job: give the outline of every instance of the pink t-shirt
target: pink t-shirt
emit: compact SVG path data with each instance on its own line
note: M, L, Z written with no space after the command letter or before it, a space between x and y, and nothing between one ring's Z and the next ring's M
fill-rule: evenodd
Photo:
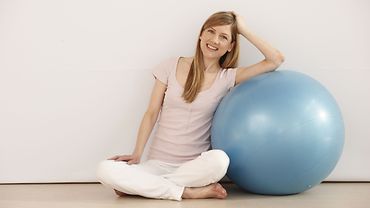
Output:
M219 71L216 78L211 87L200 92L192 103L186 103L182 97L183 88L176 79L176 71L179 57L166 60L158 65L153 71L153 75L167 86L163 103L158 122L158 127L154 135L152 143L149 152L148 159L154 159L172 163L182 163L194 159L204 152L210 149L210 130L214 113L220 101L235 84L236 68L224 69Z

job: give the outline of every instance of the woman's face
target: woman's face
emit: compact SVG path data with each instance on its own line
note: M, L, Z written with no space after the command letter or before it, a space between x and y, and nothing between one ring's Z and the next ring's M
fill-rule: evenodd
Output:
M233 47L232 37L231 30L231 25L223 25L219 26L214 26L207 28L201 33L200 40L200 47L204 57L206 58L217 59L221 58L227 51L231 51Z

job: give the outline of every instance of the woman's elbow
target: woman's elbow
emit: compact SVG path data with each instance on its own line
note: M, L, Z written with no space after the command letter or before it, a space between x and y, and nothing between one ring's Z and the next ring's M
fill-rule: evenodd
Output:
M271 59L271 61L273 65L273 71L277 69L285 60L285 58L283 54L281 52L277 51L276 55L274 57L272 61Z

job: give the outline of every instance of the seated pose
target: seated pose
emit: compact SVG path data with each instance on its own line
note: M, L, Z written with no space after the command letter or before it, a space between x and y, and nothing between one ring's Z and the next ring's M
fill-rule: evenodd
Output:
M113 189L120 197L126 194L161 199L180 200L184 198L216 198L223 199L227 196L227 192L218 181L223 178L226 173L229 163L229 157L221 150L211 150L210 139L210 129L213 116L217 106L221 100L231 88L238 84L262 73L273 71L283 62L284 58L281 53L255 35L247 28L243 19L234 12L217 12L208 18L201 29L194 57L177 57L166 60L159 64L153 71L155 82L148 108L143 117L138 133L135 149L131 155L118 155L101 162L98 167L97 174L98 180L104 185ZM236 67L239 55L239 33L250 42L264 55L265 59L253 65L246 67ZM140 162L141 157L148 139L159 115L158 124L149 151L148 160Z

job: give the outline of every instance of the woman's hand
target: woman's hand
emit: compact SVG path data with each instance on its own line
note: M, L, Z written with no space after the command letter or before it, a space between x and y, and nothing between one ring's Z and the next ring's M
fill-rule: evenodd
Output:
M131 154L133 155L117 155L113 157L107 159L109 160L122 161L126 161L128 165L134 164L138 164L140 162L141 156L136 154Z
M241 16L238 14L234 12L233 13L236 17L238 32L240 34L244 33L242 32L244 31L248 30L247 29L246 23L242 16Z

